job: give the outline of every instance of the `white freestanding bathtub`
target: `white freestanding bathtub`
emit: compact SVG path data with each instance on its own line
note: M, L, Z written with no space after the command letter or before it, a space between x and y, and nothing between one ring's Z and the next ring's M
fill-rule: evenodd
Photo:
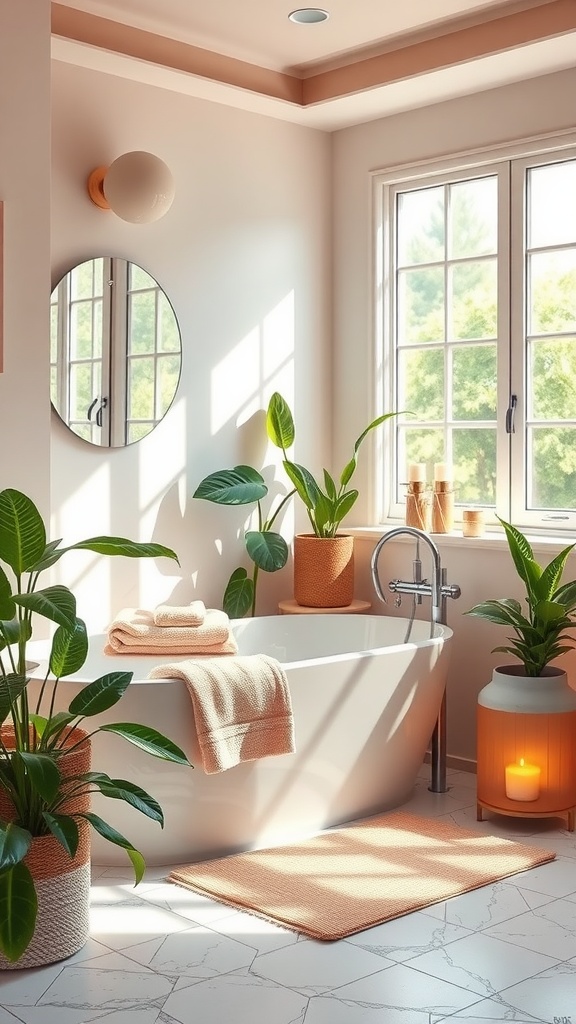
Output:
M233 621L240 654L264 653L276 658L286 669L295 722L295 753L244 763L220 774L206 775L201 767L187 768L158 761L113 734L99 734L93 739L93 769L136 783L158 799L166 816L164 829L123 802L94 795L92 809L127 837L152 865L181 863L295 839L326 827L400 805L410 794L432 733L444 691L452 630L438 625L431 640L429 622L415 620L409 643L404 643L408 619L371 615L319 615L309 616L273 616ZM91 636L88 659L79 673L59 682L57 710L65 709L82 686L110 670L134 671L133 681L119 703L105 714L85 721L87 727L106 722L137 722L157 728L184 749L193 764L200 764L191 703L184 681L173 679L147 680L148 673L160 660L156 657L103 655L104 636ZM104 865L127 864L126 853L92 832L92 861ZM30 642L28 656L40 664L31 673L29 695L32 703L46 671L48 641Z

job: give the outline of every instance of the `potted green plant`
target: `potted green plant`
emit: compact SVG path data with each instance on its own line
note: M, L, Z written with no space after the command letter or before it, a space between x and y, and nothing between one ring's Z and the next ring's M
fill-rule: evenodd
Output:
M90 770L90 732L84 727L91 717L117 704L130 683L132 672L111 672L93 681L72 700L67 711L54 712L56 690L60 679L81 669L89 649L85 623L77 617L75 596L65 585L38 586L39 578L69 550L86 550L105 555L178 558L172 550L159 544L138 543L119 537L98 536L62 548L60 540L47 542L45 524L31 499L14 489L0 491L0 967L36 966L71 955L86 942L89 887L89 836L91 826L109 842L124 848L133 865L136 883L141 879L146 864L131 842L89 809L90 792L125 801L163 826L163 812L155 799L133 783ZM36 614L57 624L51 644L50 669L34 708L29 704L26 652ZM189 766L189 762L182 750L156 730L140 725L122 722L99 727L119 736L159 758Z
M525 535L508 522L499 519L505 531L510 554L516 570L526 589L525 608L514 598L491 599L478 604L465 613L513 629L508 645L497 647L492 651L510 654L519 659L525 676L540 677L552 661L571 650L575 643L574 637L564 631L576 625L572 616L576 608L576 581L561 584L566 561L575 544L566 547L544 568L535 560L532 548Z
M316 607L335 607L349 605L353 600L354 578L353 537L339 532L341 522L350 513L360 493L349 485L357 467L360 446L369 433L397 413L385 413L372 420L355 441L351 458L344 467L337 481L327 470L323 469L323 487L307 468L289 459L287 451L295 442L295 426L290 408L279 393L273 393L269 403L267 413L267 430L269 438L283 452L283 466L298 495L304 504L312 530L312 534L297 534L294 541L294 597L300 605Z
M547 816L566 815L569 830L574 830L576 806L576 692L570 687L566 671L552 662L574 648L573 626L576 607L576 581L562 583L566 562L575 545L569 544L544 567L539 564L525 534L500 518L515 569L525 588L524 605L515 598L490 599L474 606L467 614L481 618L511 630L507 644L493 648L518 660L494 668L491 681L479 692L477 715L477 800L479 821L485 808L503 814Z

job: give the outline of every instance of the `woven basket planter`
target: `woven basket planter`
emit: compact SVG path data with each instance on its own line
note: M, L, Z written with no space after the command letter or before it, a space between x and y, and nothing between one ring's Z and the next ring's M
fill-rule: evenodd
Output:
M15 963L10 962L0 952L0 969L16 969L42 966L68 957L80 950L87 941L89 932L90 868L90 825L85 821L77 820L79 831L79 844L75 857L71 859L59 842L51 835L34 838L25 860L34 880L38 899L38 912L34 936L23 956ZM62 778L89 771L91 762L91 745L86 733L77 728L65 744L70 746L84 737L82 745L70 753L62 755L58 762ZM73 797L63 804L59 812L71 813L88 811L90 806L90 796ZM6 792L0 786L0 817L11 821L14 817L14 808ZM2 739L7 748L13 747L13 731L8 728L1 728Z
M332 538L322 538L305 534L294 537L294 596L297 603L302 606L323 608L344 607L350 605L354 596L354 540L352 536L342 534Z

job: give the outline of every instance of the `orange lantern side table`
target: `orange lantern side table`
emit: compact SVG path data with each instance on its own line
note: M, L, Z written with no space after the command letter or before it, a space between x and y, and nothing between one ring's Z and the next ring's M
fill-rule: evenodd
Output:
M523 667L519 665L494 669L492 681L479 693L477 713L477 819L482 820L483 809L502 814L523 817L565 817L569 831L574 831L576 819L576 693L568 684L566 672L549 665L538 678L523 675Z

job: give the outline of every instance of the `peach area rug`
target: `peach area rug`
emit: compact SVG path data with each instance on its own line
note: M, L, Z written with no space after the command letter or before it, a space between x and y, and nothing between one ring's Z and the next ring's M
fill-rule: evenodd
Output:
M403 812L391 812L328 831L294 844L258 850L180 867L172 871L168 880L321 941L338 939L555 859L555 853Z

